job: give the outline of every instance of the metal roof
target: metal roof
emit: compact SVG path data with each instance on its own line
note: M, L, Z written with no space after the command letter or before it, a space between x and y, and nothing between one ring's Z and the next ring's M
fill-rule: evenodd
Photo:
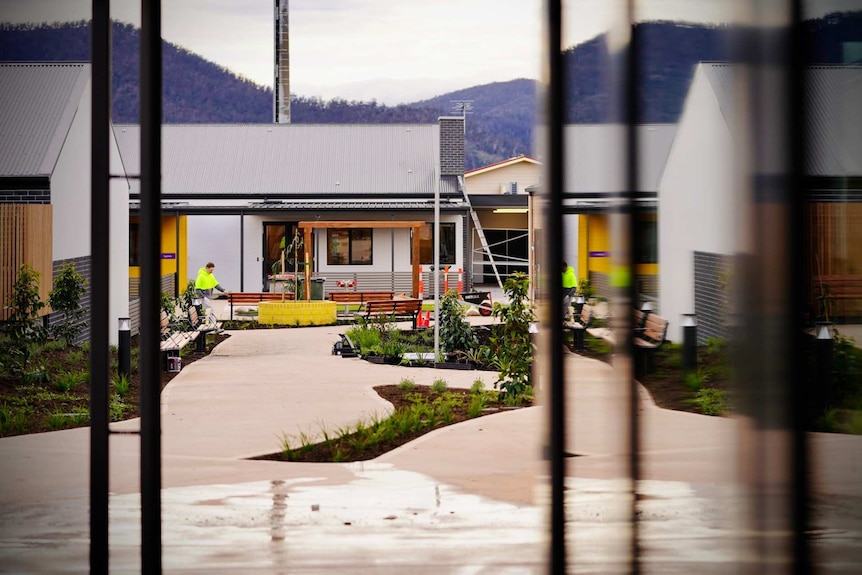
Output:
M619 192L627 189L626 168L624 164L627 126L623 124L597 124L593 125L565 125L564 132L566 159L564 173L564 189L570 193L598 193ZM676 129L675 124L644 124L636 126L639 151L639 181L636 192L655 192L666 164Z
M862 105L862 66L811 66L806 69L806 80L809 91L808 108L805 118L805 128L808 135L805 171L808 176L853 176L862 175ZM732 132L736 127L732 120L735 108L734 75L739 65L715 63L702 63L702 68L714 91L721 111Z
M90 65L83 63L0 63L0 176L48 176L52 174L67 134L80 104L81 98L90 76Z
M394 195L403 196L433 196L439 176L439 126L435 124L345 125L285 124L261 124L257 125L163 125L162 132L163 194L178 197L252 197L267 198ZM138 174L140 169L140 128L136 125L116 125L115 132L127 174ZM453 184L446 179L441 193L453 192ZM131 194L139 193L136 181Z

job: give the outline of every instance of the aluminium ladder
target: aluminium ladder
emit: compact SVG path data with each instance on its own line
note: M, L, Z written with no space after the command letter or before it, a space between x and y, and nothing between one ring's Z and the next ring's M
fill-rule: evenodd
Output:
M494 273L497 283L501 290L503 289L503 284L501 279L491 250L489 246L478 216L472 206L463 180L461 180L461 187L465 201L469 210L475 229L482 245L483 250L486 254Z

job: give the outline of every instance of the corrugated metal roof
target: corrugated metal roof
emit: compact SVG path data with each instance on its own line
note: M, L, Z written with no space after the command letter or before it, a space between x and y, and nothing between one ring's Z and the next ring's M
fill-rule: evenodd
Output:
M627 189L625 158L626 126L622 124L598 124L594 125L567 125L564 129L566 149L565 181L564 185L567 192L580 193L596 193L619 192ZM675 124L645 124L637 126L639 153L639 183L637 192L656 192L664 169L676 129Z
M344 195L349 196L372 196L377 194L424 195L434 194L439 162L439 126L434 124L348 125L263 124L255 125L163 125L163 193L176 196L214 195L267 197ZM115 132L126 170L130 174L139 174L139 125L117 125Z
M82 63L0 63L0 176L51 176L62 146L80 103L81 97L90 77L90 65Z
M814 176L853 176L862 175L862 77L862 66L812 66L807 69L806 79L809 87L809 107L805 119L805 126L808 136L805 173ZM737 65L729 64L703 63L702 68L712 87L722 113L731 129L736 129L731 120L735 109L734 94L734 76Z

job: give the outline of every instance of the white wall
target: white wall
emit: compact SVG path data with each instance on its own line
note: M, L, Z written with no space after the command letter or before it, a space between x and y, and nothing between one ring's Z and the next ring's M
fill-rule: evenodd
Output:
M91 88L88 82L57 161L51 180L51 201L53 213L53 260L57 261L90 255L91 189L90 164L91 152L91 112L90 108Z
M205 266L207 262L213 262L216 266L214 274L222 287L230 291L240 291L240 215L190 215L188 219L188 245L186 254L189 279L194 281L200 268ZM254 244L260 252L260 230ZM259 287L251 290L246 283L246 291L259 291ZM246 267L250 263L246 258Z
M91 88L89 82L83 93L51 178L51 201L53 208L53 230L52 245L54 261L83 257L91 254ZM118 318L129 316L128 264L129 242L129 203L128 188L125 180L116 179L110 182L109 233L110 243L109 266L109 309L108 336L110 344L116 344L118 339ZM119 151L112 133L110 139L110 159L111 173L122 173Z
M464 177L468 194L479 194L500 195L501 187L511 181L517 182L517 194L524 194L527 187L538 183L541 175L542 166L537 163L522 161L517 163Z
M694 312L694 286L693 253L699 251L731 255L736 251L737 218L734 166L734 143L709 81L698 67L688 96L659 188L659 312L671 322L668 338L677 341L681 340L680 315Z

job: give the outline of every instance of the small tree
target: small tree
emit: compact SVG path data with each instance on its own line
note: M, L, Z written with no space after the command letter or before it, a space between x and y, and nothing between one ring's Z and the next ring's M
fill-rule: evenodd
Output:
M85 311L80 304L80 299L84 295L87 282L76 270L73 264L66 264L60 271L54 281L54 286L49 295L49 304L54 312L61 314L61 322L51 328L53 338L64 339L70 343L75 341L82 329L81 324Z
M440 299L439 322L440 342L445 353L456 354L460 353L466 356L476 346L476 339L469 322L465 319L466 313L464 306L458 300L458 294L456 290L450 290Z
M510 275L504 284L503 289L509 300L509 305L494 304L493 315L502 322L491 337L496 353L494 361L499 370L498 379L494 386L499 386L504 393L510 396L523 396L531 386L531 366L534 352L529 330L530 326L535 320L535 316L529 304L528 296L529 278L523 273L517 272Z
M7 304L3 309L8 309L10 314L8 319L0 324L3 333L10 339L11 347L10 351L11 367L18 373L26 372L30 354L30 346L35 343L39 343L45 340L45 330L37 321L39 312L47 305L41 301L39 294L39 273L28 265L23 265L20 269Z

